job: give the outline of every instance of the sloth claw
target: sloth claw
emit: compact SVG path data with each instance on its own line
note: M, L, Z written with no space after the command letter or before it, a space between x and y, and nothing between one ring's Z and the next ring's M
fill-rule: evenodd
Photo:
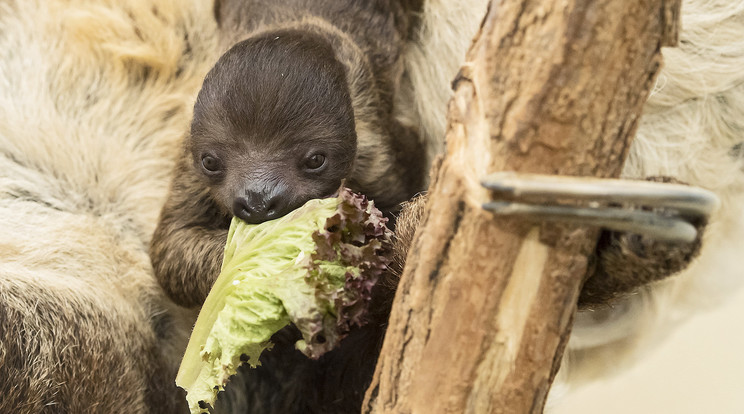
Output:
M525 174L510 172L500 172L489 175L482 181L482 185L491 191L492 200L483 204L483 208L497 215L515 215L535 220L568 222L600 227L611 230L640 234L661 241L692 243L698 236L697 223L705 222L718 203L717 197L711 192L703 189L680 184L647 181Z

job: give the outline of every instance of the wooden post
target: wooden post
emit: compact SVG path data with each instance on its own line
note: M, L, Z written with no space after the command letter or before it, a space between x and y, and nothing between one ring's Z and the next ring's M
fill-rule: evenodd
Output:
M660 47L676 44L680 2L675 0L493 0L454 86L455 94L448 111L447 153L435 173L425 216L415 238L396 297L385 342L372 385L366 394L364 413L540 413L565 347L580 288L587 271L587 258L596 243L597 231L561 225L535 225L513 218L494 218L480 206L489 197L478 182L490 172L503 171L606 177L618 177L636 129L640 113L661 64Z

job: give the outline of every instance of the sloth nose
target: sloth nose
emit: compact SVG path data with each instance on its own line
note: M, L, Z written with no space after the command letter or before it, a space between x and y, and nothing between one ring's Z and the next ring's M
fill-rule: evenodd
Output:
M233 203L233 214L239 218L250 224L257 224L280 217L285 214L286 199L281 193L277 194L266 195L251 191L247 191L245 197L236 197Z

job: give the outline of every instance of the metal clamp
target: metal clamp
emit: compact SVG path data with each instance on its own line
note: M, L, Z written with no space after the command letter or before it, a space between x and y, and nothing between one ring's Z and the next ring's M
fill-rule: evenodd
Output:
M632 180L528 174L520 174L512 172L500 172L489 175L482 181L482 185L491 191L493 200L484 204L483 208L497 215L515 215L537 220L568 222L601 227L606 229L641 234L663 241L692 242L697 238L697 228L690 222L708 218L719 202L717 196L708 190L679 184Z

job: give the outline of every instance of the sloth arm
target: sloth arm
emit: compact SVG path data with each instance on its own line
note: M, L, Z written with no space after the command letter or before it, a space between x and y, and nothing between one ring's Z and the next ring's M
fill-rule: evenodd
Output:
M706 223L702 222L695 223L698 232L696 240L691 243L679 243L659 241L641 235L603 230L595 250L593 271L583 286L579 299L579 308L589 308L609 303L614 299L633 292L645 285L660 280L684 270L699 253L701 245L701 236Z
M172 300L181 306L192 307L201 305L219 274L229 226L230 217L221 212L211 197L206 186L193 170L184 156L179 160L172 185L150 245L150 256L156 278L161 286Z
M641 287L660 280L684 270L700 252L702 238L707 222L706 217L689 218L689 223L696 227L697 233L695 240L689 243L661 241L642 235L625 232L603 230L595 249L593 268L582 289L579 299L579 308L590 308L609 303L614 299L632 293ZM664 176L645 177L645 181L650 181L663 183L686 184L673 178Z

